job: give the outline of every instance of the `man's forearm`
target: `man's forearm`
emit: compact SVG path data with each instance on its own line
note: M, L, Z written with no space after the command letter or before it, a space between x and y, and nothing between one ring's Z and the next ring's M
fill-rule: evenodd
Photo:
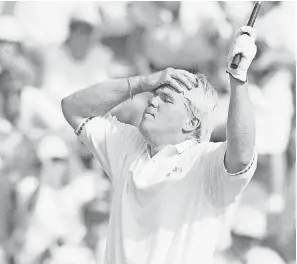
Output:
M239 81L230 76L231 95L230 96L229 110L227 124L227 150L225 160L226 165L228 172L233 173L238 171L244 168L248 164L252 157L254 149L255 139L255 124L253 110L248 91L248 84Z
M103 116L113 108L119 104L126 100L130 97L130 91L127 79L117 79L101 83L95 85L85 89L79 91L67 97L62 100L62 106L64 114L67 120L67 115L70 116L82 117L83 118L93 116ZM139 86L140 77L130 77L129 80L133 94L134 95L140 92L141 90Z

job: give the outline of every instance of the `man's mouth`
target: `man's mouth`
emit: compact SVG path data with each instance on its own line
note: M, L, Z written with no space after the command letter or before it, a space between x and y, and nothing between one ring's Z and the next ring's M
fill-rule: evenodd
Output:
M155 115L151 110L150 108L146 108L144 112L144 114L147 114L152 116L155 117Z

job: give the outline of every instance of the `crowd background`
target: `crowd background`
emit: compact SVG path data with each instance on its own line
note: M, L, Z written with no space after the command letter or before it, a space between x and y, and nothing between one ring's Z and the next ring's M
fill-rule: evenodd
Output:
M0 2L0 264L50 264L103 263L104 252L112 190L106 175L84 145L80 143L63 118L60 108L60 100L71 93L101 81L149 73L169 67L180 68L194 72L199 71L205 74L219 93L220 98L215 129L211 141L224 141L229 96L228 77L225 72L227 56L233 37L241 25L245 25L255 2L214 2L208 1L186 2L16 2ZM295 48L296 26L296 2L268 2L264 1L255 25L258 32L257 44L258 52L249 72L250 94L255 113L257 133L256 139L259 156L258 168L254 177L240 201L233 219L222 232L215 256L215 264L296 263L295 218L295 120L296 52Z

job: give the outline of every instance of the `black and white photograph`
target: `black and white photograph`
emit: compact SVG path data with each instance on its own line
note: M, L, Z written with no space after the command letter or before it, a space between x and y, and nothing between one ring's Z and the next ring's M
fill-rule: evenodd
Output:
M297 1L192 1L0 1L0 264L296 264L296 63Z

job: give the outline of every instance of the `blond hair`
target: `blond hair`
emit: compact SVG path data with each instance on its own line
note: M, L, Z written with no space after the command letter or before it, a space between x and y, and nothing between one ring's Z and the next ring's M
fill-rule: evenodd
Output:
M209 141L214 127L214 112L218 103L218 98L217 91L213 87L204 74L196 73L196 76L198 80L198 87L191 90L191 95L187 98L189 108L194 115L200 122L199 126L194 130L193 137L199 142L205 141Z

